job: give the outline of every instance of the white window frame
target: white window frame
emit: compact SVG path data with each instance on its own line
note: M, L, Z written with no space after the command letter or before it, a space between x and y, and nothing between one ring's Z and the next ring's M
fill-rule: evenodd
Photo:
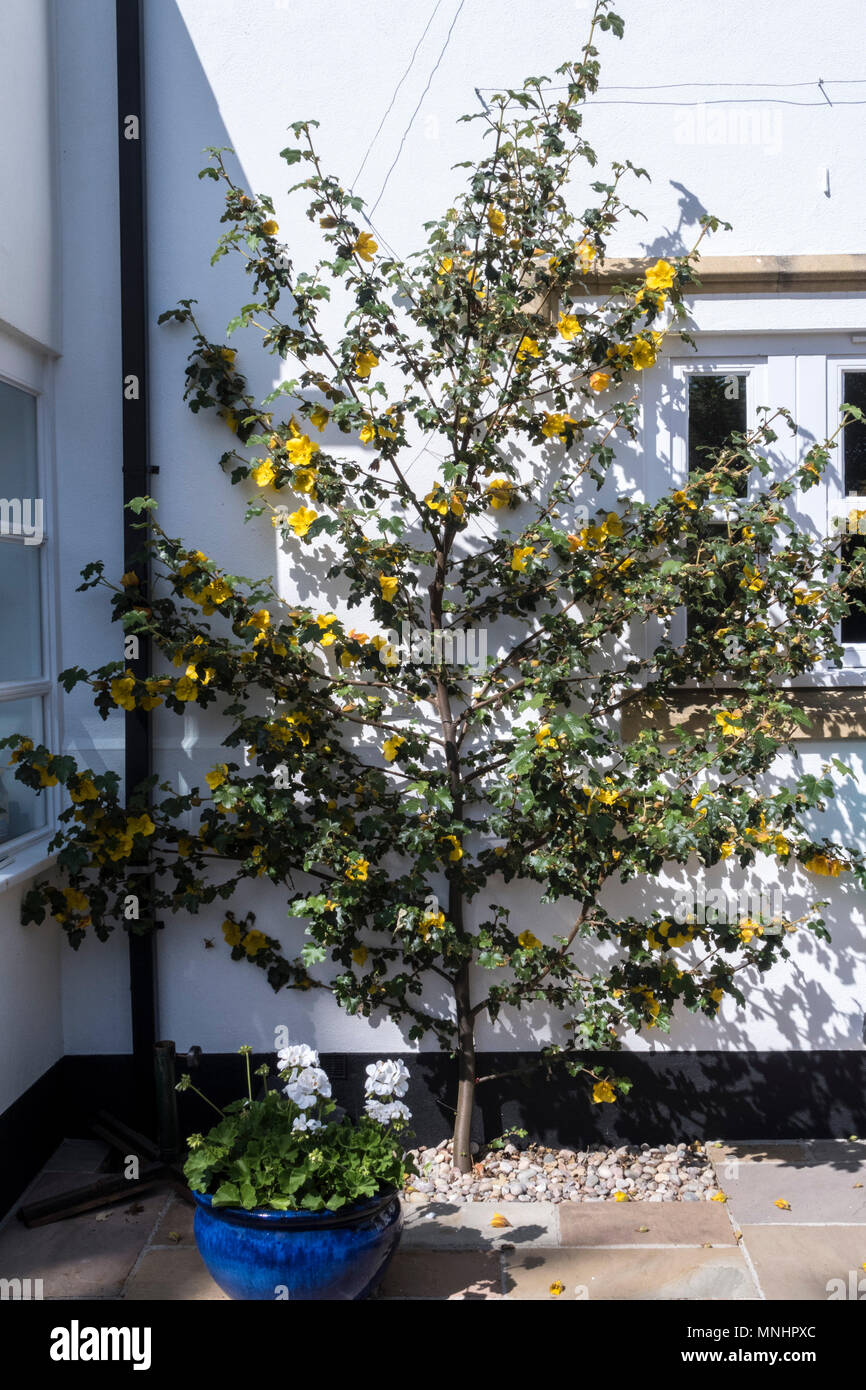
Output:
M844 446L841 435L838 448L831 456L831 461L825 474L826 514L827 536L840 538L845 532L848 515L851 510L866 510L866 496L854 494L846 495L844 484ZM843 379L846 372L861 372L866 376L866 355L860 354L828 354L826 360L826 400L827 406L826 431L828 435L838 424L842 405L845 399ZM866 675L866 643L849 643L844 646L842 670L862 672ZM837 632L841 644L841 623Z
M43 499L43 537L39 544L42 669L40 679L0 682L0 703L38 697L42 702L42 742L56 751L61 748L61 729L57 682L59 655L57 564L55 540L56 489L52 359L9 334L0 332L0 381L36 399L36 494ZM61 803L61 787L46 788L40 793L45 809L45 823L0 844L0 890L27 876L46 859L47 844L56 830ZM0 536L0 544L24 544L17 538Z
M689 477L688 454L689 381L693 376L746 376L746 431L750 433L758 426L758 405L767 404L767 355L722 355L702 356L696 355L688 358L671 357L667 411L670 434L670 486L679 489L685 488ZM683 608L671 621L670 638L677 645L681 645L686 639L686 612ZM726 508L723 501L711 508L721 524L726 520ZM697 688L698 683L690 680L684 688ZM725 684L721 677L716 684Z

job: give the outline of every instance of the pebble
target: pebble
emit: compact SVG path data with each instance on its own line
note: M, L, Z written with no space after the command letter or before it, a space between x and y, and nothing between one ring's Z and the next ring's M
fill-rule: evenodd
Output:
M407 1195L412 1202L445 1201L458 1205L484 1200L500 1202L586 1202L613 1201L617 1191L626 1192L631 1201L705 1201L717 1191L716 1177L701 1144L623 1145L611 1149L597 1144L587 1149L561 1148L530 1144L520 1150L511 1143L494 1150L472 1143L473 1171L464 1175L452 1168L450 1140L412 1151L419 1173L407 1181Z

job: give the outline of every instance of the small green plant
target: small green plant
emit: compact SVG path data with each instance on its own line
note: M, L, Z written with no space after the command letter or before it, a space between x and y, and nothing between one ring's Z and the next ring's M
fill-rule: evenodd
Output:
M279 1210L335 1211L387 1188L400 1189L414 1166L402 1143L411 1113L401 1100L408 1085L408 1071L401 1062L379 1061L367 1067L365 1112L358 1120L331 1118L336 1108L329 1080L314 1050L302 1044L279 1052L277 1073L283 1089L268 1089L269 1066L265 1064L255 1072L264 1079L264 1097L253 1100L248 1046L240 1049L247 1066L247 1096L218 1111L222 1119L207 1135L193 1134L188 1139L190 1153L183 1170L193 1192L211 1193L213 1207L269 1208ZM191 1089L212 1105L185 1074L176 1089Z
M502 1135L498 1136L489 1142L487 1146L488 1150L499 1150L503 1149L509 1140L519 1138L524 1139L528 1137L528 1132L524 1129L512 1126L506 1129Z

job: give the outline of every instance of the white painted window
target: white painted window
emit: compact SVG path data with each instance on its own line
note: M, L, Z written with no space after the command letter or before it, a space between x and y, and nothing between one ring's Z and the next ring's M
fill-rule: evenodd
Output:
M57 748L56 669L54 638L54 603L50 529L52 525L51 413L46 389L52 364L12 340L0 337L0 737L18 732ZM18 854L43 840L52 827L59 804L55 788L37 795L15 779L5 749L0 756L0 873Z
M829 527L839 538L840 552L843 565L866 560L866 423L852 422L844 430L840 446L834 453L832 466L827 475L827 510ZM832 430L838 421L843 404L851 404L866 411L866 357L830 356L827 360L827 386L828 428ZM866 615L853 611L840 627L840 639L844 649L844 667L866 670ZM866 599L866 582L861 591Z

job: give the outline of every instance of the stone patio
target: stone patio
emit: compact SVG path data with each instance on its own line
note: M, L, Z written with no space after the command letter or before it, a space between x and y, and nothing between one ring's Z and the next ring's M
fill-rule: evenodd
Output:
M815 1301L866 1295L866 1141L841 1140L782 1144L713 1144L708 1151L728 1202L674 1203L591 1201L560 1203L406 1203L403 1239L377 1297L384 1300L547 1299L734 1301L778 1300ZM203 1267L193 1242L193 1209L167 1190L29 1231L10 1213L0 1229L0 1278L41 1279L47 1300L197 1301L225 1299ZM22 1199L29 1202L89 1181L105 1162L105 1148L97 1142L66 1140ZM496 1211L511 1224L490 1226Z

